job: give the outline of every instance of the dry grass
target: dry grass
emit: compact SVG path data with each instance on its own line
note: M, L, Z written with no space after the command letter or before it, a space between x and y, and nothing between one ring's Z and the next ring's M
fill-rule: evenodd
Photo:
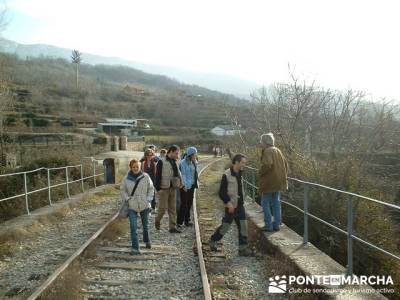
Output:
M4 241L0 240L0 258L2 258L11 256L15 248L15 243L13 243L8 241Z
M45 300L56 299L80 299L81 282L80 277L80 263L79 259L75 259L75 260L55 281L39 298Z
M71 203L44 214L37 216L32 216L33 219L26 223L22 223L19 225L12 225L0 235L0 257L13 256L13 250L17 248L21 242L31 237L36 233L42 231L44 227L50 224L56 224L74 211L81 207L84 208L85 206L103 203L105 201L110 201L110 197L115 197L117 191L112 187L106 187L103 191L93 194L85 194L81 200L75 203ZM119 232L118 230L114 230L115 232Z
M119 239L122 235L126 235L127 232L129 228L128 219L117 219L111 224L107 228L101 235L101 239L104 240L114 240Z

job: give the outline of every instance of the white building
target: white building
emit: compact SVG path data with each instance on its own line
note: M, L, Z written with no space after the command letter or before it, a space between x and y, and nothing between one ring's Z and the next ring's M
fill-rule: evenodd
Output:
M245 133L245 131L236 129L232 126L226 125L219 125L211 129L211 134L212 133L217 136L233 136L240 133Z
M107 122L98 123L97 127L99 131L102 131L109 135L114 134L122 134L130 136L138 134L138 130L145 130L150 129L147 119L123 119L109 118L104 119Z
M122 124L128 124L133 126L134 127L150 128L150 126L148 124L148 120L146 119L122 119L110 118L106 118L106 123L115 124L115 123Z

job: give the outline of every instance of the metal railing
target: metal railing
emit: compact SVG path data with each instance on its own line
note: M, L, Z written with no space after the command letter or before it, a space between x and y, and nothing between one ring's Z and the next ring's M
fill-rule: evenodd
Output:
M104 172L100 173L96 173L96 169L97 161L93 161L92 165L93 167L93 172L91 176L84 177L83 164L76 165L72 166L58 167L54 168L41 168L33 170L21 172L12 173L8 174L0 174L0 178L15 176L23 176L23 193L1 199L0 198L0 202L2 202L14 199L21 197L25 197L25 204L26 212L29 216L31 213L29 207L29 195L48 190L48 200L50 207L52 204L51 190L56 187L65 186L65 191L67 198L70 198L70 184L74 183L81 182L81 189L83 193L85 190L84 181L93 178L93 185L95 189L97 187L96 178L100 176L104 175ZM46 170L47 176L47 186L34 190L28 191L28 185L27 174L32 174L41 172L45 172ZM51 185L51 173L55 171L60 171L65 169L65 182L60 183ZM70 169L80 169L80 178L76 180L70 180Z
M386 207L398 210L400 213L400 206L364 196L315 183L301 180L294 178L288 177L289 182L300 183L303 187L304 192L303 203L303 209L287 201L281 199L281 202L303 213L304 223L303 240L303 244L307 244L309 241L309 229L308 225L310 217L347 236L347 275L353 275L353 239L393 258L400 261L400 255L392 253L357 236L353 232L353 224L354 220L353 209L353 198L356 198L368 201L385 206ZM309 210L310 188L312 187L317 188L342 194L347 196L347 230L344 230L310 213ZM245 172L244 178L245 188L248 192L250 186L250 196L255 202L256 192L259 189L256 185L256 174L258 169L246 166L245 169L249 170L249 173Z

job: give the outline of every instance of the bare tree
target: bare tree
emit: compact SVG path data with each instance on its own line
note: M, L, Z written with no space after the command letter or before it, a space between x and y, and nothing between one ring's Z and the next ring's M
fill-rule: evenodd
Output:
M6 140L5 133L5 115L7 111L9 111L12 106L12 99L11 94L8 87L8 82L6 74L6 68L7 60L5 56L0 56L0 149L0 163L3 157L5 149L5 138ZM6 27L8 23L7 20L7 10L3 1L0 5L0 34Z
M9 111L12 107L13 102L12 99L11 95L6 82L4 81L0 81L0 148L1 146L0 153L0 161L2 156L3 157L5 149L6 136L6 132L5 128L6 118L5 116L7 111ZM1 71L1 66L0 69Z
M76 89L78 89L79 85L79 65L81 64L82 60L82 53L77 50L73 50L71 56L72 63L76 65Z
M398 132L396 128L399 123L395 116L398 112L398 105L383 101L369 103L364 92L351 90L343 91L336 91L316 86L314 81L308 82L302 80L289 69L290 83L277 83L254 91L251 95L250 109L252 120L248 132L255 133L239 137L237 146L245 145L244 149L239 149L245 151L257 142L256 138L263 132L271 131L278 137L279 143L289 157L293 157L293 162L302 164L298 169L301 174L307 175L301 171L307 168L316 169L321 162L313 159L314 150L318 155L328 156L326 163L332 166L341 162L355 164L355 169L360 169L365 161L359 157L386 149L397 149L399 144ZM232 110L227 113L233 124L239 124L243 118L239 111ZM347 180L345 175L351 176L342 169L344 175L341 179L340 185ZM345 170L350 172L350 167Z

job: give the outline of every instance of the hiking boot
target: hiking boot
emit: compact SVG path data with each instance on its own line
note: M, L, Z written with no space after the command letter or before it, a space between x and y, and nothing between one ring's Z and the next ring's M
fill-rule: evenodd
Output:
M168 231L171 233L180 233L183 231L181 231L176 228L172 228Z
M145 248L150 249L151 249L151 243L149 242L150 243L146 243Z
M250 248L246 247L247 248L239 249L239 256L247 256L247 257L251 256L255 256L255 254Z
M273 232L274 230L266 226L263 226L261 229L262 231L267 232Z
M155 225L156 230L160 230L160 222L157 222L156 220Z
M212 240L211 238L209 241L210 250L215 252L215 251L219 250L217 248L217 242Z
M183 225L182 224L178 224L177 227L178 229L182 229L183 227Z
M189 222L185 223L185 226L188 227L192 227L193 225L193 223L192 222Z
M130 253L130 255L140 255L141 253L139 249L132 249Z

